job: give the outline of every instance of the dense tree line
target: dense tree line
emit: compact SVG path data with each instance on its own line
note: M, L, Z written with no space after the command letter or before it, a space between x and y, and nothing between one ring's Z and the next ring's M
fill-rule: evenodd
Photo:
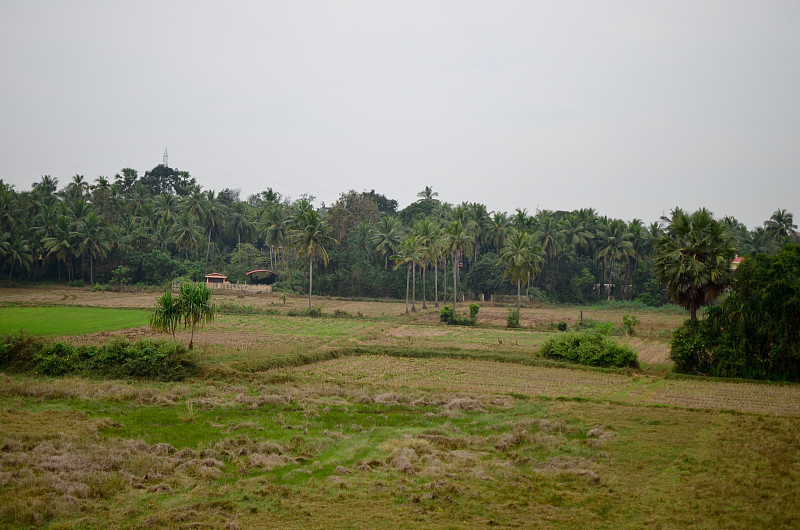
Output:
M92 184L78 174L60 189L58 180L46 175L28 191L19 191L0 181L0 261L9 280L70 281L159 284L182 275L197 280L210 271L224 272L231 281L245 281L246 271L262 267L276 272L278 289L347 297L410 297L411 310L447 300L457 303L465 296L504 294L558 302L584 302L611 297L658 305L668 300L654 273L653 245L669 232L672 219L684 213L678 207L663 221L649 224L606 217L589 208L572 211L498 212L478 203L451 204L441 200L429 186L419 193L419 200L398 211L398 202L373 191L342 193L335 204L314 208L312 196L291 200L270 189L242 200L237 190L205 190L186 172L159 165L140 177L137 171L126 167L112 179L98 177ZM798 234L790 213L779 209L763 226L750 230L730 216L718 221L738 255L774 254Z

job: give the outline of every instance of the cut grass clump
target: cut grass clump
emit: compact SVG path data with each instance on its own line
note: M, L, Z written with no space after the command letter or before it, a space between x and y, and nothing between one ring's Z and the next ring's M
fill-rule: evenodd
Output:
M549 338L542 346L540 350L540 355L549 359L597 367L638 367L638 360L636 354L630 347L620 345L614 341L598 333L588 332L566 332Z
M135 378L168 381L181 381L194 374L198 366L196 359L183 345L176 342L145 339L133 342L118 337L104 346L76 346L58 341L48 342L22 334L0 336L0 368L15 372L30 372L52 376L74 374L118 378Z

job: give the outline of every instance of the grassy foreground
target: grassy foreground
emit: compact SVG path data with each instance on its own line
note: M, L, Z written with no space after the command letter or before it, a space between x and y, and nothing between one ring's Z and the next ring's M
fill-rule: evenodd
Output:
M0 375L0 527L104 528L108 527L317 528L417 527L634 528L797 528L800 524L800 386L663 377L660 372L606 371L538 365L533 353L549 334L526 330L444 327L410 319L312 319L271 315L222 315L197 336L204 377L176 383ZM108 340L105 335L76 340Z

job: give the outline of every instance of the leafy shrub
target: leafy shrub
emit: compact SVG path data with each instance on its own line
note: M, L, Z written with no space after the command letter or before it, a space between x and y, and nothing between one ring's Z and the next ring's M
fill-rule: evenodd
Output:
M445 323L449 323L455 316L455 311L452 306L445 305L440 309L439 321Z
M41 348L42 342L38 339L23 332L10 335L4 335L0 341L4 345L0 350L0 369L16 372L29 370L32 365L34 355Z
M549 359L599 367L638 367L638 360L636 354L630 347L620 345L613 340L595 332L566 332L552 337L543 344L539 354Z
M335 318L354 318L351 314L346 311L340 309L336 309L333 314L334 319Z
M86 286L83 280L75 280L70 282L69 281L69 286L72 287L76 287L78 288Z
M520 311L516 309L510 309L507 318L507 328L520 328Z
M46 375L55 376L63 375L75 371L77 363L76 348L70 345L60 342L52 342L43 346L38 352L34 353L32 361L36 372Z
M567 326L566 322L560 321L557 325L557 329L562 332L564 332L567 330Z
M615 328L613 322L592 320L591 319L587 319L581 322L581 326L584 330L589 331L593 331L600 334L605 336L613 334Z
M470 303L469 306L469 318L473 323L476 322L478 313L479 313L480 307L478 304L474 303Z
M177 342L146 339L135 342L130 342L123 338L117 338L102 347L90 346L77 347L58 341L47 343L43 340L20 334L0 336L0 366L16 372L32 372L53 376L76 374L123 378L130 377L174 381L182 380L194 374L198 365L196 359L185 346Z
M623 317L623 328L627 334L631 336L635 335L635 327L640 324L640 320L634 315L629 315L625 314Z
M477 314L480 307L478 304L470 304L470 317L465 318L458 315L452 306L444 305L440 311L440 322L443 322L449 325L458 325L467 326L474 325ZM474 305L476 309L472 309Z
M93 284L91 291L94 292L104 292L108 290L107 286L103 284L99 283L98 283L94 285Z
M676 372L693 374L698 373L707 373L712 363L712 357L709 345L707 325L703 321L687 319L674 332L670 343L671 347L670 358L674 361Z

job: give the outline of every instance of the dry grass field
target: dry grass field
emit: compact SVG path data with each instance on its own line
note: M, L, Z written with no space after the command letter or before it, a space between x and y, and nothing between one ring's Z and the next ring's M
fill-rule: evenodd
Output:
M235 528L521 527L526 528L798 528L800 519L800 386L676 377L668 373L666 333L681 321L681 315L641 312L638 336L617 339L631 344L645 364L641 370L598 370L541 364L534 354L555 321L578 322L581 308L524 308L522 330L504 329L506 308L482 306L477 328L450 327L438 324L434 310L405 317L403 303L323 300L326 315L338 310L364 318L309 318L283 315L288 308L303 309L304 297L290 298L285 307L276 295L236 297L214 297L230 308L195 336L202 373L180 384L0 373L0 527L104 528L108 527ZM37 290L0 290L0 304L149 309L158 293L93 293L81 289ZM63 335L77 343L101 343L115 335L152 336L147 328ZM584 308L584 318L619 322L624 312Z

